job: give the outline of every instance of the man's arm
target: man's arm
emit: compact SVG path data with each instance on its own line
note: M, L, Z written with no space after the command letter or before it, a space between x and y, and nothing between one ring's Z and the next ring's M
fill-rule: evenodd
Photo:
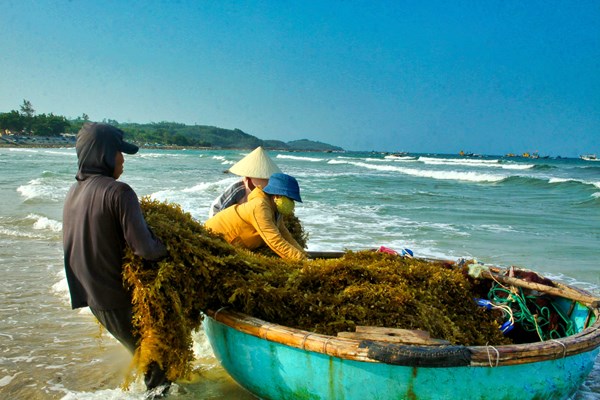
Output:
M120 193L119 197L121 224L126 242L137 256L150 260L156 260L162 258L167 254L167 250L160 240L156 238L148 226L144 218L138 198L133 190L128 185L126 189Z

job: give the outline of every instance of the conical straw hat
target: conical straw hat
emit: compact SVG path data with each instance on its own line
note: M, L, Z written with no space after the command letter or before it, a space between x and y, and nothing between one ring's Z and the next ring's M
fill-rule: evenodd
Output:
M282 172L273 161L269 157L263 148L260 146L254 150L235 164L229 169L230 172L240 176L254 178L267 179L274 173Z

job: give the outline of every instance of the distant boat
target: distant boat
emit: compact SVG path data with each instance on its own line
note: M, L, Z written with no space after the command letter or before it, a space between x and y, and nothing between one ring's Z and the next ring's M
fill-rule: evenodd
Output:
M474 153L470 152L464 152L462 149L459 153L460 156L470 157L474 156Z
M583 160L590 161L599 161L596 155L594 154L584 154L586 155L582 155L579 157Z
M539 158L539 156L538 152L528 153L530 152L526 152L522 154L523 159L524 158L537 159Z
M388 154L384 156L384 158L389 159L402 159L408 157L409 153L407 152L396 152L394 153Z

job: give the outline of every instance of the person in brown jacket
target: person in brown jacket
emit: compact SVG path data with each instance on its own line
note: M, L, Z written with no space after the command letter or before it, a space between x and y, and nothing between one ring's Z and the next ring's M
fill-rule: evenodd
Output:
M263 189L256 187L250 194L246 203L231 206L221 211L205 222L205 226L212 231L223 235L226 241L232 244L242 246L250 250L256 249L266 244L278 255L284 259L299 260L306 259L307 255L304 250L291 235L285 226L282 215L293 213L294 201L302 202L298 182L294 177L281 173L276 173L270 176L268 185Z

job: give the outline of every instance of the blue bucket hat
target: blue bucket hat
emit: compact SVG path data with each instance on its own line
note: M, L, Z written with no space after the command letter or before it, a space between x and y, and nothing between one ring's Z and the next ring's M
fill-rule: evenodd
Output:
M273 195L282 195L299 202L302 202L300 195L300 191L299 186L297 180L293 177L289 175L282 173L275 173L270 176L269 181L267 185L263 190L265 193Z

